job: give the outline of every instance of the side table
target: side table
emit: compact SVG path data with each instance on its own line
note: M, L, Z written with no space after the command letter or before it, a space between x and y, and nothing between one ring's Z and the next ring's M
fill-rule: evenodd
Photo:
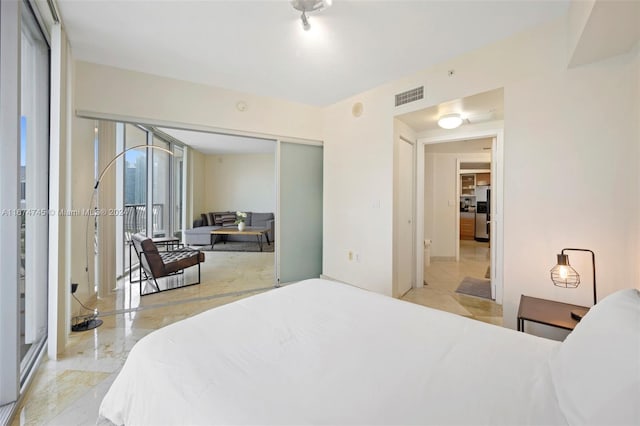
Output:
M521 295L517 319L517 327L518 331L524 332L524 325L525 321L529 321L568 330L573 330L579 321L572 318L571 311L575 310L582 311L589 311L587 307L560 302L544 299Z

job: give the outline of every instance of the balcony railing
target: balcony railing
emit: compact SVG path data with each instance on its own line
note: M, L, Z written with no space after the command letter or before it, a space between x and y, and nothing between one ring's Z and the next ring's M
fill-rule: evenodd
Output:
M147 216L147 208L145 204L128 204L124 206L124 230L126 242L130 241L133 234L140 232L146 234ZM164 203L159 203L152 206L152 223L153 237L161 237L166 236L167 230L164 215Z

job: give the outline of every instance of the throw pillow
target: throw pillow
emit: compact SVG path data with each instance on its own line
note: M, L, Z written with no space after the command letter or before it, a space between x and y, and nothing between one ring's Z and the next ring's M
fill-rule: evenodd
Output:
M221 215L222 226L224 227L231 226L235 226L236 216L234 213L228 213L226 214Z
M215 226L223 226L222 215L223 215L229 212L216 212L215 215Z

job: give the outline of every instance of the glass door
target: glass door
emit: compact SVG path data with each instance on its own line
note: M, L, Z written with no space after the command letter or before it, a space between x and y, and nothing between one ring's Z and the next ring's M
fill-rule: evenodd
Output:
M28 7L22 7L21 67L20 165L20 280L19 284L20 340L21 371L24 378L35 361L38 349L45 339L47 330L47 299L48 217L49 114L48 100L49 84L49 49L35 18Z
M276 246L277 266L277 284L319 277L322 272L323 186L323 146L279 142L278 157L278 203L277 234L278 242Z

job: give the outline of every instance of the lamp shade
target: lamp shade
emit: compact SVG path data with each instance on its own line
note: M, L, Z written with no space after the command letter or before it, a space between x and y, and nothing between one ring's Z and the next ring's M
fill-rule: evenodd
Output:
M550 271L552 281L556 286L568 288L576 288L580 283L580 276L575 269L570 266L567 255L563 254L558 254L557 256L558 262Z

